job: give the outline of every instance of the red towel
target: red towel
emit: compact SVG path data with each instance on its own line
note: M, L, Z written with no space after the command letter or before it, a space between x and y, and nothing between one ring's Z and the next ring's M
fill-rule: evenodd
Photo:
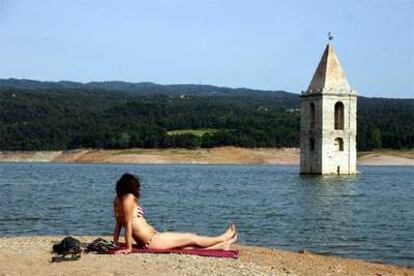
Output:
M189 254L194 255L214 257L233 258L239 258L239 250L232 250L224 251L226 250L206 249L169 249L165 250L151 249L145 249L140 247L136 245L133 245L132 253L144 253L163 254L167 254L171 253L178 254ZM125 244L119 243L120 247L115 250L110 250L105 254L115 254L117 250L125 249Z

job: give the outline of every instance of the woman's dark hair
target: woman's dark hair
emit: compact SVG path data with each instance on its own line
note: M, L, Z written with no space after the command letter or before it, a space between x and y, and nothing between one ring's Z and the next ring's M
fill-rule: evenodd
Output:
M129 193L132 193L135 197L139 198L140 194L140 185L139 178L133 175L125 172L117 182L116 185L116 193L119 198L121 198L125 195Z

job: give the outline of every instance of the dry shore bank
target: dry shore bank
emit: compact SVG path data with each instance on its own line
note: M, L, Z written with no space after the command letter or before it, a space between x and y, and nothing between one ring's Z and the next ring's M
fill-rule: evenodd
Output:
M138 254L132 254L124 256L83 254L79 261L58 263L50 263L52 255L50 251L53 244L61 240L63 236L37 236L35 237L22 237L0 238L0 275L313 275L406 275L414 275L414 269L368 262L359 260L320 255L311 253L297 253L260 247L238 245L234 247L240 250L240 258L236 260L172 254L168 255ZM76 237L85 243L92 241L94 237Z
M106 150L82 149L67 151L6 151L0 152L0 162L74 162L97 163L138 163L169 164L173 163L180 164L266 164L299 165L299 148L259 148L251 149L247 148L225 147L209 149L140 149ZM358 165L393 165L414 166L414 150L399 151L395 150L380 150L371 152L359 152Z

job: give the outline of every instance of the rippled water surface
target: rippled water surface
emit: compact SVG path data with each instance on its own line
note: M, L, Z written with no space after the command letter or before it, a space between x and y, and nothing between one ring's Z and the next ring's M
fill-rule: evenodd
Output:
M238 225L240 242L296 251L300 249L404 265L414 266L414 167L360 167L361 175L348 177L300 177L297 166L240 165L135 165L101 164L0 163L0 236L64 234L79 235L97 235L110 234L113 228L112 202L114 195L114 184L123 172L130 172L140 176L142 183L142 203L147 219L159 230L190 231L208 235L218 234L225 229L230 220Z

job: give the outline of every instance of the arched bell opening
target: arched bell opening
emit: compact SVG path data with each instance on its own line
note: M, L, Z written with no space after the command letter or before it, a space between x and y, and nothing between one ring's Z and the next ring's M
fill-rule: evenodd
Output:
M334 124L335 130L343 130L344 128L344 104L341 102L337 102L335 105L335 114L334 116L335 122Z
M312 101L310 104L310 127L311 129L315 127L315 105Z
M334 141L334 143L336 151L344 151L344 147L343 140L342 138L336 138Z

